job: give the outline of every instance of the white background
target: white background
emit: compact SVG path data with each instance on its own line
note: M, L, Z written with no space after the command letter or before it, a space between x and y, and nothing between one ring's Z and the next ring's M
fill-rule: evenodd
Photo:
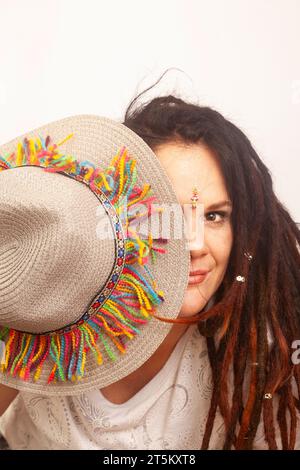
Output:
M0 0L0 144L42 124L77 113L93 113L121 120L127 104L136 93L152 83L169 67L178 67L185 72L171 71L155 93L174 92L215 108L232 120L246 132L261 157L271 170L276 192L298 222L300 222L300 141L299 137L300 107L300 0L97 0Z

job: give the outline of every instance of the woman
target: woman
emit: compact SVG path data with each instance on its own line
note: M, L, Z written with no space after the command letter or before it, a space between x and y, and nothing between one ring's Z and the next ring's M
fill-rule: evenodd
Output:
M260 421L263 422L265 439L269 449L276 449L281 441L282 449L300 448L300 440L296 441L296 430L299 426L298 419L300 382L299 365L292 362L293 342L300 338L300 279L299 230L287 211L274 194L270 174L245 135L233 124L211 108L198 106L169 95L154 99L145 105L135 107L136 97L127 110L124 123L144 139L156 154L169 175L180 201L187 203L196 186L205 214L204 244L201 250L191 251L192 272L181 315L181 323L197 323L199 330L206 338L213 381L213 391L201 448L208 448L217 411L220 410L225 424L223 448L251 449ZM216 304L203 314L202 309L214 294Z
M173 95L154 99L147 104L135 108L136 98L127 109L124 124L141 137L154 151L168 174L181 204L202 204L204 208L204 238L202 246L191 249L191 272L180 315L163 343L144 365L127 377L102 389L100 394L79 396L68 417L81 426L78 434L73 433L73 448L83 448L83 434L88 434L88 448L143 449L253 449L300 448L300 441L296 439L299 402L297 397L300 385L299 366L291 361L293 340L300 339L299 303L300 257L298 249L300 238L296 225L274 194L270 174L242 132L213 109L187 103ZM2 414L17 393L0 385ZM63 432L60 441L44 441L44 448L67 448ZM49 413L51 398L40 400L39 412ZM64 426L58 414L50 418L58 430ZM62 406L62 415L66 414L66 402L57 402L57 407ZM88 431L87 423L95 422L92 436ZM8 430L10 418L5 419L5 425ZM19 412L17 403L14 415Z

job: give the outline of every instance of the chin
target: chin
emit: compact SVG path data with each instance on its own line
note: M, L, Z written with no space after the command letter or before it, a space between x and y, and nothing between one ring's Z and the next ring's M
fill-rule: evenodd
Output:
M193 316L197 314L202 310L203 310L207 303L208 303L209 299L204 298L199 292L197 288L198 287L191 287L193 286L189 287L185 294L183 303L180 312L179 317L188 317Z

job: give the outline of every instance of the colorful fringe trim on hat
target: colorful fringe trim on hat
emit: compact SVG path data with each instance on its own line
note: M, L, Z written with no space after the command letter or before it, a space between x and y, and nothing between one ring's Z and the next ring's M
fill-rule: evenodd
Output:
M121 222L122 229L118 233L121 238L125 232L123 253L116 253L122 261L116 260L117 272L99 298L94 299L89 309L77 323L55 332L35 334L19 331L0 325L0 340L5 341L5 359L0 369L2 373L7 373L26 381L36 381L40 378L46 360L52 362L53 366L47 382L78 380L84 377L87 355L91 350L99 366L102 362L105 353L111 361L116 361L119 353L126 353L126 342L140 333L139 326L147 323L163 300L163 293L159 291L148 267L150 259L154 261L158 253L164 253L165 249L154 247L151 234L146 241L140 237L134 228L134 224L151 215L153 198L149 184L141 188L137 187L137 173L135 160L129 157L125 147L113 158L110 166L103 172L88 161L80 162L71 156L65 155L59 152L59 146L73 136L71 135L58 144L52 143L50 138L24 139L23 143L18 144L16 153L0 157L0 171L26 166L38 166L49 172L61 172L87 184L95 193L102 194L109 200ZM144 214L137 213L136 209L141 203L145 209Z

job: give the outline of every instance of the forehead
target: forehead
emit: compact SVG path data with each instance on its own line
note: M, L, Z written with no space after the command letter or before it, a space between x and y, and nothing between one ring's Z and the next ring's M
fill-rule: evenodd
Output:
M178 198L181 203L189 203L194 188L197 188L199 195L199 201L206 205L215 203L229 198L224 178L220 167L216 157L210 149L201 144L186 145L173 143L171 144L166 144L157 148L155 152L162 165L166 171L172 183Z

